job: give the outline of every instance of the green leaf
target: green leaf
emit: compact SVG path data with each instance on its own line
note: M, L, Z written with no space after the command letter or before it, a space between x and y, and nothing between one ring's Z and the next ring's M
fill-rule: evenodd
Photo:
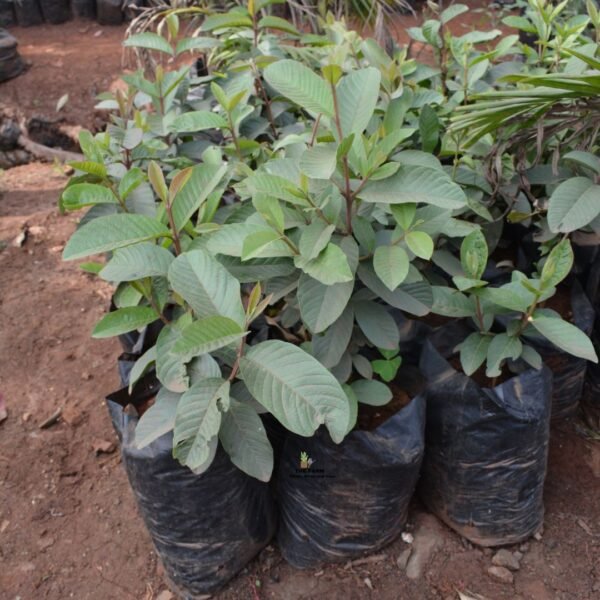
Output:
M296 346L285 342L273 340L260 343L250 348L240 362L241 372L245 383L252 395L264 406L289 430L299 435L311 436L321 424L325 424L334 442L340 443L348 430L350 417L350 405L344 391L333 375L314 358Z
M220 428L222 415L217 402L224 398L228 398L229 388L229 382L216 378L209 378L199 381L181 396L177 410L173 438L173 456L183 464L193 470L205 465L210 456L210 442L218 433Z
M109 188L99 185L86 183L71 185L65 189L62 195L62 204L65 209L70 210L77 210L86 206L102 204L118 204L118 201L114 194Z
M67 164L73 168L78 171L91 174L101 178L107 178L107 171L105 165L99 162L91 161L72 161Z
M475 332L469 335L462 343L460 347L460 358L462 369L467 376L470 376L477 371L487 358L488 350L492 337Z
M402 204L392 205L391 209L393 217L403 230L408 230L414 221L416 213L416 204L412 203Z
M259 20L258 25L259 29L272 29L281 31L295 35L300 35L300 32L290 22L285 19L275 16L268 15Z
M515 311L525 313L535 300L535 296L519 284L507 284L499 288L487 288L483 291L478 293L480 298L502 307Z
M146 178L144 173L139 167L135 167L126 172L125 174L119 183L118 192L120 197L124 200L145 181Z
M575 177L563 182L555 189L550 198L547 217L550 230L556 233L567 233L581 228L587 225L600 214L600 185L595 185L591 179L584 177Z
M395 175L386 179L370 182L366 184L357 196L366 202L388 204L417 203L424 203L450 209L460 208L466 205L467 199L462 189L450 179L446 173L429 167L402 165Z
M323 251L319 254L317 258L311 260L301 266L302 270L313 278L326 285L330 285L349 281L353 281L354 277L350 268L345 254L339 247L330 242Z
M202 110L204 111L193 111L181 114L174 119L171 126L171 130L177 133L186 132L197 132L209 129L222 129L228 126L227 121L220 115L210 111Z
M329 179L335 171L337 162L337 158L336 154L337 148L335 144L328 143L326 144L320 144L307 148L300 158L300 170L309 177L315 179Z
M240 296L240 283L217 260L203 250L193 250L176 258L170 266L168 277L174 291L184 298L199 317L206 317L216 315L226 316L241 325L245 323L245 315Z
M383 406L389 403L392 398L392 393L389 387L384 383L374 380L360 379L352 383L351 387L359 402L365 404L372 406Z
M325 285L303 273L299 281L297 298L302 319L312 333L319 333L323 331L338 319L346 307L354 288L354 281L329 285Z
M166 276L170 265L174 259L173 254L166 249L150 242L144 242L116 250L111 259L100 273L100 277L108 281L118 282L139 280L145 277Z
M537 370L541 369L543 364L541 355L533 348L527 345L523 345L521 357L524 361Z
M433 300L432 312L440 315L457 318L464 317L469 317L475 314L474 304L470 298L458 291L448 287L440 286L432 286Z
M391 350L397 350L399 345L399 331L395 321L384 306L372 301L358 301L352 303L357 323L368 340L376 347Z
M141 377L142 377L152 363L154 363L156 359L156 346L152 346L141 356L135 362L128 376L128 386L130 395L134 385Z
M227 170L227 164L215 165L204 163L192 168L191 175L175 196L172 206L173 217L178 231L182 229L206 199L215 189L221 181Z
M326 81L309 68L296 61L285 59L276 62L268 66L264 71L264 77L267 83L288 99L305 109L314 113L322 113L328 116L332 116L334 111L332 93Z
M433 254L434 246L433 240L429 234L419 231L408 231L405 238L408 247L415 255L422 259L429 260Z
M368 67L353 71L343 77L338 83L336 89L342 137L346 137L353 133L360 134L365 130L373 114L378 101L381 75L379 70L372 67Z
M161 436L173 430L175 423L176 413L180 395L169 391L165 388L161 388L158 393L154 404L143 413L136 426L135 431L135 445L138 449L142 449L146 447Z
M292 256L291 250L282 240L283 235L272 229L264 229L248 235L243 243L242 252L242 260L247 260L258 257L267 257Z
M441 23L446 24L446 23L469 10L469 7L463 4L454 4L443 10L440 15L440 19Z
M248 405L231 398L230 408L223 416L219 436L221 443L233 462L239 469L258 480L266 482L270 480L274 463L273 449L269 441L261 419L254 409Z
M63 252L63 260L72 260L116 249L139 242L169 236L169 230L160 222L144 215L128 214L116 214L99 217L87 223L75 231L67 243Z
M570 161L590 169L600 176L600 160L597 156L590 152L577 151L575 150L565 154L562 159L566 161Z
M274 197L296 205L306 205L306 202L292 192L295 186L284 178L276 175L272 175L267 173L256 172L246 179L244 183L252 194L262 194Z
M190 38L185 38L178 41L176 48L176 54L179 55L186 51L210 49L219 46L219 40L209 37L192 37Z
M105 315L97 324L92 333L92 337L97 338L103 338L112 337L138 329L156 320L158 316L155 310L149 307L128 307L115 310Z
M384 360L376 360L372 361L372 368L375 373L381 377L384 381L389 382L395 378L402 363L402 358L399 356Z
M540 288L555 287L569 275L573 266L574 260L574 256L570 241L565 238L554 247L548 256L543 266L540 281Z
M461 263L466 276L471 279L480 280L487 265L488 257L488 250L487 243L483 234L480 230L476 230L465 237L461 245L460 253Z
M193 322L182 330L182 334L180 338L174 345L172 349L172 353L185 355L187 361L194 356L206 354L235 342L245 336L247 332L242 329L238 323L226 317L215 315L216 316L207 317Z
M487 377L497 377L501 375L501 365L504 360L508 358L515 360L519 358L522 350L522 344L518 337L510 336L504 333L494 336L489 344L487 352L487 364L486 373Z
M373 260L373 264L375 271L386 287L392 291L396 289L406 278L408 274L410 263L408 256L405 250L398 246L380 246L375 249Z
M183 357L172 352L173 347L181 337L181 322L190 320L186 318L182 318L178 323L167 325L160 330L156 345L156 368L157 378L165 388L173 392L183 392L187 390L189 386L189 381L184 359Z
M234 28L242 27L251 28L252 26L252 21L250 17L240 12L231 11L223 14L215 14L210 16L205 19L200 28L201 31L212 31L217 29Z
M353 330L354 320L354 313L350 307L346 307L339 318L331 325L327 328L323 334L315 334L312 338L312 351L314 356L326 367L331 369L339 363L350 342Z
M174 55L173 49L167 40L163 37L155 33L149 32L146 32L132 35L123 42L124 47L132 47L143 48L162 52L170 55Z
M531 325L543 336L560 349L573 355L597 363L598 359L596 352L592 343L582 330L575 326L559 318L555 318L544 316L536 311L530 321Z
M421 110L419 117L419 128L422 150L429 153L433 153L439 141L440 127L439 119L435 110L430 105L426 104Z
M320 219L316 219L312 223L302 230L299 245L299 249L301 254L304 259L309 260L316 258L328 244L335 229L335 225L328 225Z

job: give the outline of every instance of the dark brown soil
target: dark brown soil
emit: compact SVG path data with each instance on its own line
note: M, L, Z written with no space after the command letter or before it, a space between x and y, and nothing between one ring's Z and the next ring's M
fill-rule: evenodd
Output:
M486 372L485 362L477 371L470 376L481 388L493 388L501 384L515 376L515 374L509 371L508 368L504 367L500 376L493 378L487 377ZM448 361L454 369L461 373L463 373L459 355L455 355Z
M392 384L393 398L388 404L381 406L372 406L360 403L359 406L357 424L356 428L360 430L371 431L377 428L395 414L410 403L411 399L407 392Z

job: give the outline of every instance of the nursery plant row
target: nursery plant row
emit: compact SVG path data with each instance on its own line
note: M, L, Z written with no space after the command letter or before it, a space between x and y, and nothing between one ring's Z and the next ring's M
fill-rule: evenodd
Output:
M156 11L157 30L138 33L126 39L142 68L123 77L124 89L102 95L98 107L111 113L106 132L80 134L85 160L72 165L75 171L59 202L63 211L87 210L62 253L65 260L83 260L83 270L115 285L112 307L92 331L95 338L119 336L125 351L118 361L124 386L108 402L132 488L170 580L184 598L216 591L238 572L276 535L283 557L299 569L345 560L382 548L402 533L415 489L432 512L473 543L490 546L519 542L541 527L550 419L574 415L582 403L591 427L600 414L598 358L590 336L597 336L600 209L598 11L588 2L588 14L568 14L569 6L534 0L521 17L508 16L505 23L527 33L530 46L495 29L452 36L447 25L469 9L460 3L430 15L421 26L408 31L417 45L429 45L436 64L423 64L397 46L391 54L329 16L310 34L271 14L269 0L206 16L193 8Z

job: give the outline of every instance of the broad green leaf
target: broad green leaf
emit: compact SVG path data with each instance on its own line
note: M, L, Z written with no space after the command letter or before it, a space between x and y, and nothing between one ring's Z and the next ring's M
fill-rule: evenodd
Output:
M488 346L487 355L487 364L486 373L487 377L497 377L501 375L501 366L503 361L508 358L515 360L519 358L522 350L522 343L518 337L510 336L504 333L494 336Z
M125 174L119 183L118 192L120 197L124 200L142 184L147 179L144 173L140 168L135 167L126 172Z
M252 28L252 21L250 17L240 12L232 11L222 14L215 14L208 17L204 20L200 29L202 31L211 31L219 29L244 27L248 28Z
M165 388L173 392L183 392L187 390L189 386L189 380L185 364L184 357L177 355L172 352L173 347L181 337L181 325L171 323L164 327L159 334L156 345L156 368L157 378Z
M460 358L462 369L467 376L471 376L485 361L488 354L488 350L492 337L488 335L483 335L477 332L473 332L462 343L460 347Z
M164 248L148 241L116 250L111 259L100 273L100 277L108 281L118 282L139 280L145 277L166 276L170 265L174 259L173 253Z
M312 340L312 351L314 356L327 368L333 368L339 363L350 342L353 330L354 320L354 313L350 307L346 307L339 318L322 333L313 335Z
M221 181L227 170L227 165L215 165L204 163L192 168L191 176L175 196L172 207L173 216L177 230L180 231L216 187Z
M422 150L426 152L433 153L439 141L440 125L436 111L428 104L421 109L419 117L419 128Z
M591 179L584 177L574 177L562 183L555 189L550 198L547 217L550 230L554 232L567 233L581 228L587 225L600 214L600 185L594 184Z
M188 372L191 383L194 384L201 379L213 377L217 377L218 378L222 376L221 369L218 362L209 354L203 354L196 357L189 363Z
M360 328L368 340L376 347L391 350L397 350L399 345L399 331L395 321L384 306L375 302L374 301L362 301L352 302L356 320Z
M178 41L176 48L176 54L178 55L186 51L210 49L219 45L219 40L211 37L192 37L190 38L185 38Z
M170 231L160 222L144 215L128 214L116 214L99 217L85 224L75 231L67 243L63 252L63 260L72 260L112 250L140 242L168 236Z
M302 155L300 159L300 170L309 177L313 179L329 179L335 171L337 162L336 152L337 148L335 144L329 143L325 144L320 144L307 148Z
M165 388L161 388L158 393L154 404L143 413L136 426L135 431L135 445L138 449L142 449L146 447L161 436L169 432L174 429L177 408L180 397L180 394L171 392Z
M112 337L138 329L158 319L158 315L154 309L149 307L126 307L111 312L105 315L96 325L92 333L92 337L97 338L103 338Z
M408 230L414 221L416 213L416 204L412 203L408 203L404 204L391 205L391 210L393 217L403 230Z
M532 347L527 345L523 345L521 357L524 361L534 368L538 370L542 368L543 364L541 355Z
M487 243L483 234L480 230L476 230L465 237L461 245L460 253L461 263L466 276L471 279L480 280L487 265L488 257L488 250Z
M262 194L274 197L296 205L307 205L306 201L293 193L295 186L290 182L284 178L279 176L260 172L256 172L248 178L244 182L249 191L253 194Z
M473 301L470 298L458 291L448 287L440 286L432 286L433 300L432 312L440 315L457 318L464 317L470 317L475 313Z
M247 332L243 331L238 323L226 317L214 315L193 322L182 330L182 334L179 340L173 345L172 352L175 354L185 355L187 360L194 356L206 354L235 342L245 336Z
M245 323L245 315L240 296L240 283L217 260L203 250L193 250L176 258L171 265L168 276L173 290L186 300L199 317L206 317L216 315L226 316L241 325Z
M202 380L195 384L181 396L177 409L173 438L173 455L183 464L193 470L198 468L206 462L210 455L210 440L217 436L220 428L222 415L217 402L224 398L228 399L229 387L229 382L222 379L215 378Z
M174 119L171 126L171 130L178 133L183 132L197 132L209 129L222 129L228 126L227 121L219 114L209 111L204 110L202 111L193 111L181 114Z
M384 383L374 380L359 379L351 384L351 387L359 402L365 404L373 406L382 406L388 404L392 398L392 393L389 387Z
M166 39L160 35L150 32L141 33L132 35L125 39L123 43L124 47L132 47L143 48L162 52L170 55L174 55L174 50Z
M417 256L422 259L429 260L433 254L434 244L430 235L421 231L408 231L405 238L406 243L410 250Z
M264 229L249 235L244 241L242 249L242 260L247 260L259 257L284 257L293 255L291 250L282 240L283 235L272 229Z
M596 352L592 343L582 330L575 326L559 318L554 318L546 316L542 316L536 311L530 321L531 325L543 336L560 349L573 355L597 363L598 359Z
M405 250L398 246L380 246L375 249L373 260L373 264L376 274L380 278L387 288L393 291L405 280L408 274L410 262L407 254Z
M519 284L507 284L499 288L493 288L489 287L478 293L480 298L502 307L515 311L525 313L535 300L534 295Z
M276 16L268 15L260 19L257 26L261 29L272 29L281 31L295 35L300 35L300 32L287 20Z
M156 359L156 346L152 346L141 356L135 362L128 376L128 386L130 395L134 385L141 377L142 377L152 363L154 363Z
M565 238L554 247L548 256L543 266L540 281L541 288L555 287L569 275L573 266L574 260L574 256L570 241Z
M300 62L284 59L269 65L264 71L264 77L268 84L288 99L305 109L314 113L322 113L328 116L332 116L334 111L332 92L326 81L312 70Z
M104 179L107 175L107 170L104 164L99 162L93 161L72 161L67 164L73 168L78 171L91 174Z
M342 133L342 137L346 137L353 133L360 134L365 130L374 112L378 100L381 75L379 70L372 67L368 67L353 71L343 77L337 84L336 91L339 113L339 117Z
M62 194L62 204L65 209L70 210L77 210L86 206L90 206L100 204L118 204L118 201L114 194L109 188L99 185L87 183L81 183L68 186Z
M371 363L373 372L380 376L385 382L389 382L396 378L398 370L402 363L402 359L399 355L393 358L384 360L375 360Z
M254 409L248 405L231 398L230 409L223 414L219 437L223 447L230 457L234 465L247 474L261 481L270 481L274 463L273 450L266 433L262 420Z
M330 285L352 281L354 277L350 268L345 254L339 247L330 242L323 251L315 258L301 265L302 270L313 278L326 285Z
M335 229L335 225L328 225L320 219L315 219L312 223L303 229L300 239L299 246L300 253L304 259L309 260L316 258L328 244Z
M297 296L302 319L313 334L322 332L339 318L347 305L354 287L353 281L331 285L325 285L303 273L299 281Z
M334 442L340 443L348 430L350 415L350 406L343 389L331 373L314 358L296 346L285 342L273 340L261 343L251 347L240 362L241 372L245 383L252 395L264 406L289 430L299 435L311 436L321 424L325 424Z
M451 20L464 13L468 11L469 7L463 4L455 4L449 6L441 12L440 17L441 23L446 24Z
M429 204L449 209L461 208L466 205L467 199L462 189L450 179L446 173L429 167L401 165L396 174L389 178L367 183L357 196L366 202L387 204L420 203Z
M600 158L590 152L576 151L577 150L566 153L562 158L563 160L570 161L593 170L596 174L600 175Z

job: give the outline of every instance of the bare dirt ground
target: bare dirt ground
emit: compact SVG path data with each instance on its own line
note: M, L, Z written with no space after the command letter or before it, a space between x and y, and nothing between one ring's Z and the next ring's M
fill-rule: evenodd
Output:
M0 426L0 600L127 599L170 599L155 553L137 511L120 460L103 398L118 386L115 360L119 350L117 341L93 341L89 331L107 307L110 289L59 258L64 244L74 227L75 216L59 216L55 202L67 179L59 167L35 163L0 173L0 393L9 413ZM458 537L415 503L410 514L409 528L415 539L410 546L400 539L370 561L316 571L296 571L283 562L276 548L270 545L217 597L222 600L260 599L295 600L321 599L442 600L458 599L458 591L493 600L591 600L600 596L600 444L581 437L576 422L562 422L553 428L546 493L546 521L542 537L510 550L523 553L512 583L500 582L488 574L493 552L475 548ZM93 24L72 22L62 26L16 30L23 55L34 63L28 74L0 86L0 99L30 114L54 115L57 98L68 91L70 99L63 113L69 124L94 126L93 95L112 84L120 71L122 28L100 28ZM39 426L62 409L57 422L42 430ZM411 548L407 569L402 564Z

